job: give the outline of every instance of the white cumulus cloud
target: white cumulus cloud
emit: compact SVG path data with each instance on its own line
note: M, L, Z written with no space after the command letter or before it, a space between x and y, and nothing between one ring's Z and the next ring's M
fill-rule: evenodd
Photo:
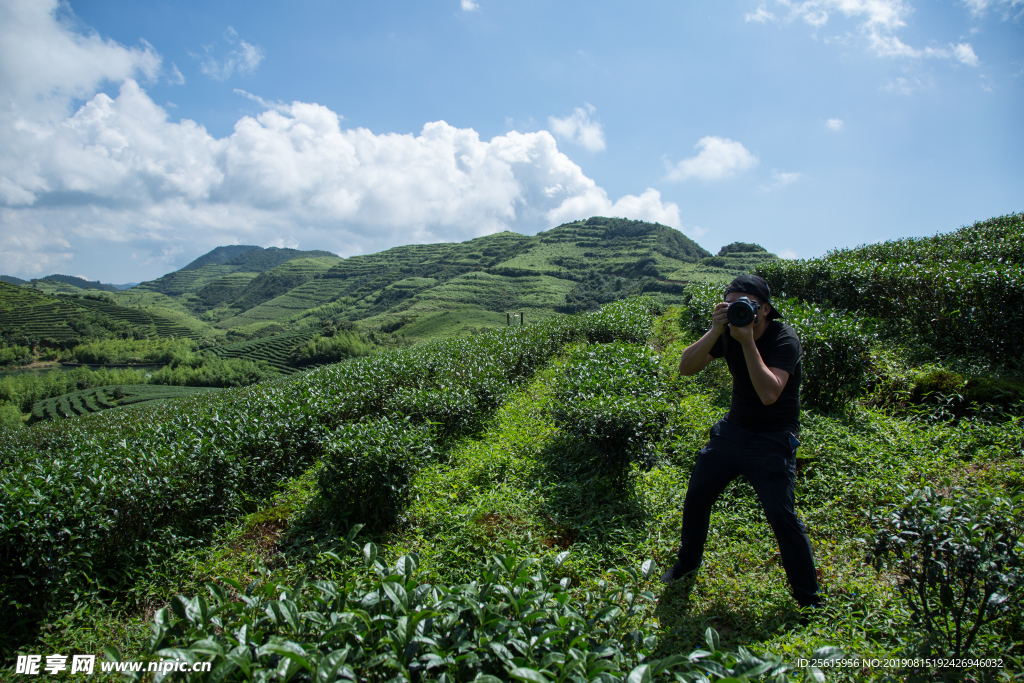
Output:
M549 117L549 124L555 135L569 142L579 145L592 152L605 150L605 139L601 124L591 120L590 116L597 110L587 102L583 108L578 107L568 116L563 118Z
M699 152L696 156L683 159L669 169L666 179L673 181L684 181L695 178L701 180L715 180L724 179L755 167L758 163L758 158L749 151L739 142L716 136L705 136L699 140L695 147Z
M479 9L479 4L473 0L461 0L461 9L465 11L474 11Z
M148 43L129 48L102 38L94 32L82 33L72 30L66 17L58 18L59 0L4 0L0 5L0 94L4 98L3 116L10 116L13 104L25 118L25 133L30 136L35 132L33 122L54 120L65 115L71 98L89 98L103 81L119 81L133 77L151 80L158 76L162 59Z
M831 130L836 131L842 130L844 126L843 120L836 118L831 118L826 121L826 127Z
M681 228L679 207L653 189L613 199L560 150L550 132L509 133L482 140L476 131L438 121L426 123L418 134L375 133L365 128L343 129L341 115L319 104L270 102L251 96L265 108L259 115L240 118L229 136L217 138L193 120L170 121L165 109L153 102L137 79L159 73L160 58L149 47L129 48L89 35L79 35L56 19L54 3L41 16L32 3L25 3L22 14L34 17L35 44L21 24L0 21L0 46L9 46L11 33L18 31L37 57L18 63L0 59L0 68L13 75L0 83L13 106L0 113L0 272L25 276L72 268L76 250L112 248L143 255L168 270L219 244L244 243L326 249L345 255L367 253L402 244L466 239L507 229L532 232L569 220L600 214L656 221ZM51 68L41 56L49 46L64 50L68 59L92 57L93 70ZM104 79L121 82L115 98L96 90ZM76 111L69 108L74 97L85 101ZM41 109L34 105L41 96L49 104ZM36 75L33 79L18 71L18 65Z

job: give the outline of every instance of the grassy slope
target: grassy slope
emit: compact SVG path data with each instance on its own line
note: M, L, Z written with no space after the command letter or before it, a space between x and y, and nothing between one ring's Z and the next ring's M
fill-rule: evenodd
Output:
M849 656L897 657L911 622L895 589L896 577L878 575L862 560L864 549L856 539L866 532L868 510L899 499L898 487L950 481L974 487L989 485L1012 490L1024 487L1024 425L1019 422L995 426L964 420L956 424L929 424L889 416L860 406L839 417L804 412L797 494L798 510L807 524L829 607L807 626L799 625L772 535L750 485L734 481L716 507L703 568L694 584L665 587L651 579L645 587L659 596L654 615L661 625L662 650L684 653L702 645L705 628L716 627L727 646L745 645L782 654L791 661L825 644L842 646ZM674 421L674 437L660 446L661 465L647 472L636 472L634 490L622 491L600 480L567 476L561 455L568 446L550 413L551 392L562 368L558 360L513 395L482 433L458 443L445 462L424 470L415 478L415 499L402 524L378 539L390 561L406 552L417 552L433 582L451 583L472 579L481 561L494 552L550 559L564 548L572 552L564 568L580 591L601 579L615 581L606 571L654 558L662 568L673 562L687 478L710 425L723 414L728 402L728 375L716 365L697 378L672 378L681 410ZM338 534L302 526L303 511L312 497L313 471L284 485L275 503L241 520L210 547L186 554L153 571L151 580L137 588L130 604L110 610L91 606L48 625L34 652L99 651L103 645L117 644L130 658L147 634L145 620L175 592L200 593L204 582L227 576L246 583L261 565L269 567L278 578L330 574L330 564L319 552L333 548ZM676 310L660 318L650 345L659 350L665 371L671 376L685 342L678 331ZM886 669L829 672L829 680L882 680ZM1009 645L991 633L979 651L1007 655Z

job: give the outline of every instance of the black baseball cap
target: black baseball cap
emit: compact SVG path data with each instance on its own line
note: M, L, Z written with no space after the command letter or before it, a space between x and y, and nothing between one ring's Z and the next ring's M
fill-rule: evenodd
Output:
M765 303L771 304L771 294L770 287L764 279L758 276L749 274L739 276L734 279L725 290L725 295L736 292L751 294L758 297ZM778 319L784 317L772 306L771 310L767 317L770 320Z

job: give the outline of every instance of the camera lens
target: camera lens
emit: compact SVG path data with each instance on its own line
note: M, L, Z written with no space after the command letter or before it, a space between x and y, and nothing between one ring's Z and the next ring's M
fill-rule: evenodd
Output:
M746 298L742 298L730 304L727 310L727 317L730 324L736 327L744 327L750 324L755 320L758 308L755 303Z

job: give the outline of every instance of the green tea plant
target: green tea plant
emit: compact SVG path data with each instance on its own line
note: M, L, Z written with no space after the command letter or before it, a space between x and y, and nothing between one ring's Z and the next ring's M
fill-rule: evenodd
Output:
M922 646L937 656L968 657L983 630L997 622L1005 622L1024 605L1024 493L1009 499L1004 496L955 490L942 494L927 486L907 495L898 507L874 511L872 521L877 530L871 542L871 558L877 570L887 569L902 577L901 592L918 626L927 637Z
M587 444L589 448L576 451L582 455L598 455L600 469L621 474L631 462L638 461L647 466L652 464L654 442L661 436L673 412L673 406L667 402L668 387L661 374L658 361L646 347L617 342L605 345L578 347L571 352L562 367L555 389L553 413L557 424Z
M1024 341L1018 332L1024 324L1024 312L1016 300L1024 282L1024 263L1019 246L1024 238L1024 214L1012 214L933 238L890 242L855 249L830 252L823 258L804 261L774 261L762 263L754 272L766 279L776 293L888 320L887 329L897 336L909 330L946 353L986 357L999 364L1024 354Z
M651 324L652 302L630 299L595 313L388 352L322 368L297 378L185 399L151 409L106 411L85 418L10 432L0 446L0 510L21 511L0 517L0 593L9 597L0 606L0 649L7 650L31 634L31 627L51 611L85 596L115 596L148 564L183 549L202 545L222 523L243 513L275 491L279 480L300 474L323 456L328 443L334 453L360 453L364 443L358 430L336 431L345 423L393 417L393 397L405 390L469 392L472 401L452 403L460 407L451 424L471 425L499 405L514 384L528 378L570 342L586 339L644 339ZM380 463L373 458L359 458L344 471L370 486ZM370 487L364 496L386 495ZM387 488L392 482L383 478L378 485Z
M263 579L244 586L234 581L208 585L209 596L177 597L156 614L145 656L212 662L211 672L184 674L188 681L284 680L307 681L479 681L483 683L517 680L533 683L599 681L787 681L792 665L775 656L721 650L718 634L709 628L706 633L709 649L660 657L653 656L659 642L648 614L656 596L639 586L656 570L652 560L637 569L617 569L615 587L602 579L592 591L570 592L571 579L554 579L533 559L520 560L497 554L481 568L480 580L453 586L422 584L416 576L418 558L405 554L390 568L380 559L376 545L368 542L361 551L368 572L342 571L340 580L301 580L290 586ZM815 653L829 659L840 654L834 647ZM555 561L555 572L570 553L564 551Z
M391 524L404 506L411 476L435 454L434 440L430 431L425 425L414 425L406 420L392 421L385 418L342 425L329 436L323 446L323 456L317 479L320 499L326 507L324 513L344 528L357 521L378 530Z
M713 310L716 304L724 300L724 287L708 283L695 283L688 286L683 293L683 305L680 315L680 327L687 333L695 339L699 338L711 328Z
M1020 414L1024 408L1024 384L996 377L976 376L966 376L948 369L939 368L925 372L917 377L910 388L909 398L916 403L939 406L943 412L958 418L968 414L990 416L997 414Z
M779 304L780 310L785 311L786 321L797 331L803 352L801 363L802 374L801 399L805 404L825 411L840 408L859 395L869 379L870 363L869 344L875 336L857 316L846 312L813 307L792 300Z

